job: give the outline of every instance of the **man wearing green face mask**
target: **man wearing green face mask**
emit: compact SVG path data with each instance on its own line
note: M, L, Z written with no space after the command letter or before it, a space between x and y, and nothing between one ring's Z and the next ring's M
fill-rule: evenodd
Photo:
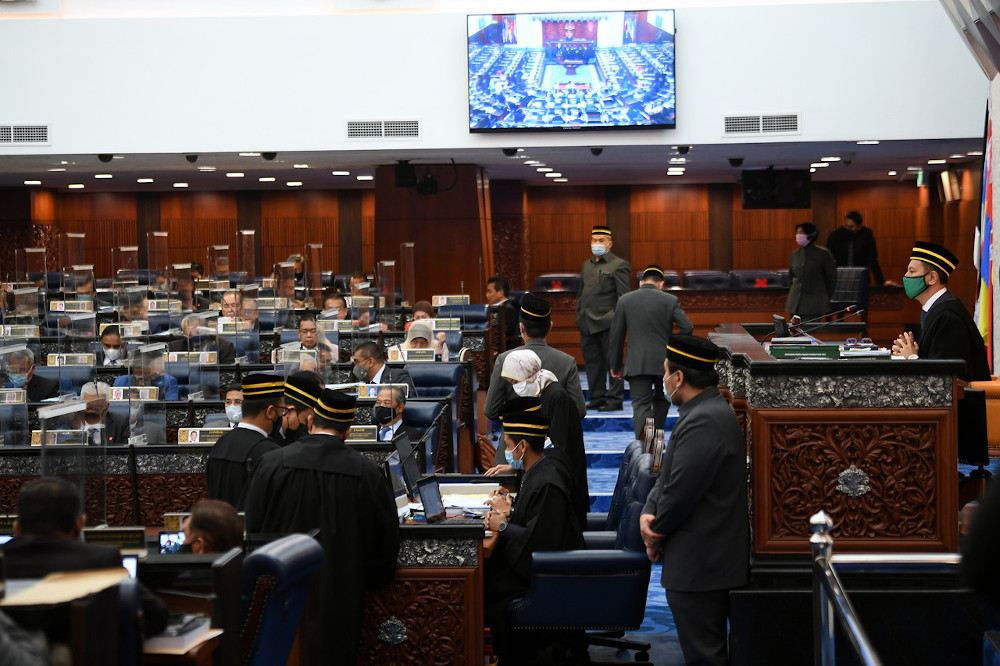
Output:
M962 358L966 364L964 372L957 373L959 378L966 381L987 381L991 377L983 338L965 306L947 288L948 279L959 260L943 246L933 243L916 241L902 282L907 296L918 301L922 305L920 335L916 336L911 332L903 332L893 344L892 354L906 358L941 359Z

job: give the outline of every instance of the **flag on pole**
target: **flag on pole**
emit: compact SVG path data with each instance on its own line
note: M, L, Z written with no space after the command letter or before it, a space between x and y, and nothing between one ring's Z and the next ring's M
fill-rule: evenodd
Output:
M992 220L993 198L991 183L992 177L992 122L988 108L987 116L984 158L982 200L980 220L976 232L974 244L974 261L978 274L978 294L974 314L974 319L985 342L988 359L992 370L993 362L992 308L993 295L992 274Z

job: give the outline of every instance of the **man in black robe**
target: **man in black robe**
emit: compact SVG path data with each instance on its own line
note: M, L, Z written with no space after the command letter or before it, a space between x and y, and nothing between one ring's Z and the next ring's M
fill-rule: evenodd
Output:
M905 293L922 305L920 337L910 332L903 332L893 345L893 354L904 358L945 359L963 359L967 365L964 372L957 375L963 381L990 381L990 370L983 338L965 305L947 289L948 278L957 265L958 259L944 247L934 243L916 241L903 280Z
M272 430L276 428L287 409L284 405L284 383L279 376L260 373L246 375L242 384L243 395L242 418L237 427L224 435L215 443L209 455L206 473L209 498L226 501L242 511L247 483L253 468L264 454L280 447L268 438Z
M375 464L347 446L344 441L354 419L356 397L325 389L307 419L310 434L283 448L268 454L261 460L252 478L246 508L248 530L252 533L296 533L319 528L319 540L325 551L319 586L320 624L304 628L304 649L314 658L312 663L356 665L357 661L366 593L391 581L395 572L399 543L398 519L392 490L389 482Z
M485 519L486 527L499 535L494 551L486 561L485 576L485 619L492 632L495 647L503 662L530 663L535 644L531 637L512 634L507 619L507 607L512 600L525 594L530 583L532 553L540 551L567 550L584 548L582 529L573 510L573 478L560 458L547 456L544 447L549 422L536 412L516 412L501 416L507 458L515 469L524 470L516 502L512 507L509 495L498 493L490 500L491 510Z

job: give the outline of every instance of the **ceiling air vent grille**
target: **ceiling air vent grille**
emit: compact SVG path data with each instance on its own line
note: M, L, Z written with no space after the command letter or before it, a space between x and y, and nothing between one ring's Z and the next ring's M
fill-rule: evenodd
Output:
M12 128L12 142L16 144L23 143L48 143L48 127L44 125L14 125Z
M378 121L347 121L347 138L354 139L399 138L420 138L419 120L380 120Z
M723 136L732 137L739 137L751 135L769 135L780 134L791 135L800 133L799 122L799 117L797 113L783 113L777 114L742 115L723 116Z
M0 126L0 144L8 144L12 142L12 128L9 126Z
M724 134L734 134L759 133L761 130L761 119L759 115L757 116L726 116L724 119Z

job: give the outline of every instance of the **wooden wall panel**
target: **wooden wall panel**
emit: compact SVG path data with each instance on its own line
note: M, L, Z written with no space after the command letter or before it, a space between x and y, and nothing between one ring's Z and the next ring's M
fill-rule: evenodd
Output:
M261 220L263 253L262 270L268 274L275 263L285 261L290 254L303 253L306 244L322 243L323 247L323 270L336 271L339 263L339 233L337 211L335 207L333 215L326 217L269 217L265 215Z
M591 256L589 248L592 226L607 224L607 219L604 187L542 188L526 188L525 235L528 241L527 256L529 285L533 284L535 276L547 273L578 273L584 260Z
M655 263L668 270L704 269L709 267L710 248L708 187L704 185L684 186L635 186L631 188L631 210L630 223L632 244L630 262L635 271L651 263Z
M790 254L797 247L794 240L795 225L810 219L810 210L743 210L739 191L734 191L733 232L733 269L760 269L767 270L784 269L788 267Z
M122 193L101 193L93 194L71 193L57 193L46 196L39 192L33 199L33 213L38 223L50 222L57 225L59 233L85 233L85 262L93 264L96 277L112 277L111 248L136 244L136 199L134 194ZM59 257L54 257L52 267L59 263Z
M375 263L375 194L374 190L366 190L362 198L362 252L363 266L368 267L373 267ZM371 269L366 268L366 271Z
M237 218L232 218L195 218L169 219L165 218L161 220L161 230L169 233L169 264L186 263L196 261L204 265L207 273L211 273L212 269L207 262L209 245L229 245L232 253L237 229Z

